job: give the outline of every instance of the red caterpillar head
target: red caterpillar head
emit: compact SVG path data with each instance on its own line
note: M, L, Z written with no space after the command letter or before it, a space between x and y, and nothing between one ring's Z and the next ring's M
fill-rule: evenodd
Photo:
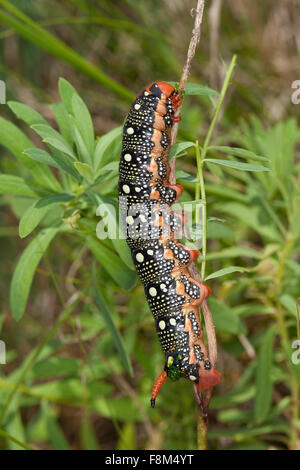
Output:
M182 96L173 86L166 82L160 81L153 81L145 90L146 92L153 95L157 96L162 99L171 99L172 106L174 113L177 109L181 104L183 99Z

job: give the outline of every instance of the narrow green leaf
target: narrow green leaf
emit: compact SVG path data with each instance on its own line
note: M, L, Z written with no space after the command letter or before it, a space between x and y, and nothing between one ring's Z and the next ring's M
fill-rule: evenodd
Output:
M73 163L78 172L90 183L94 182L93 181L93 171L91 167L86 163L80 162L78 161Z
M87 239L87 243L90 249L96 258L101 264L104 269L108 272L117 285L121 286L123 289L128 290L132 288L135 283L137 278L136 273L129 269L124 263L121 258L108 248L99 240L96 240L94 237L90 236Z
M55 148L67 154L72 158L76 160L76 156L72 148L62 135L55 131L51 126L42 124L37 124L31 126L42 138L45 143L49 143Z
M235 272L245 272L250 271L247 269L242 267L234 266L229 266L231 267L224 268L220 270L216 271L205 278L205 280L207 280L219 277Z
M24 196L36 198L40 192L40 188L35 188L27 183L23 178L14 175L4 174L0 174L0 194L10 194L20 196Z
M119 126L98 139L96 146L93 159L94 163L94 169L97 170L101 167L110 162L114 160L119 160L120 155L121 151L121 147L123 128L122 126Z
M23 316L35 271L35 270L51 241L57 233L60 227L51 227L43 230L30 242L20 257L14 272L10 288L10 305L15 319L18 320Z
M34 376L34 378L46 378L60 376L68 376L73 375L78 376L81 367L80 360L78 359L63 357L50 357L36 363L33 368L32 373Z
M93 286L95 299L97 306L99 310L102 314L105 321L108 329L111 333L112 339L119 354L125 369L132 377L133 373L131 363L127 353L121 336L119 332L114 323L109 310L104 299L96 278L95 270L93 270Z
M194 142L180 142L182 143L175 144L171 146L169 154L169 161L176 157L177 156L181 156L178 154L181 154L185 150L196 145L195 144Z
M69 116L65 106L63 102L58 102L60 103L54 103L50 105L50 109L51 108L53 112L61 134L63 135L67 142L71 145L72 143L72 136L69 119Z
M205 85L202 85L194 83L188 82L186 85L185 92L183 92L187 95L200 95L213 96L217 96L220 94L215 90L210 88ZM179 86L178 85L178 82L171 81L167 83L169 83L175 87Z
M87 107L83 101L78 94L74 94L72 98L72 105L73 113L79 129L80 133L86 144L89 154L92 156L94 152L94 141L95 139L94 134L94 130L92 120L89 112Z
M23 238L29 235L39 224L49 211L49 204L41 207L37 205L39 201L35 201L25 212L21 218L19 224L19 237ZM56 201L51 202L55 205L60 203Z
M79 129L79 127L74 117L70 115L67 117L69 118L70 126L72 134L72 138L75 143L77 151L78 158L83 162L85 162L91 165L92 165L92 155L90 155L88 148L82 135Z
M205 85L196 84L194 83L189 82L186 84L185 93L187 95L202 95L213 96L217 96L220 94L215 90L210 88Z
M24 153L34 160L50 165L63 171L71 176L78 181L81 182L81 178L74 168L70 161L65 156L62 152L58 158L59 153L58 150L56 155L52 154L40 149L36 148L29 148L24 151Z
M28 169L38 185L44 186L56 190L57 185L57 181L49 168L43 164L38 163L34 161L26 155L24 154L24 150L32 146L32 142L27 137L20 129L12 123L0 117L0 143L12 153L18 160L21 163Z
M234 334L246 334L247 332L246 328L237 314L230 308L222 302L219 301L214 298L210 298L209 303L213 316L215 326L217 330L223 331Z
M268 162L271 161L267 158L260 155L255 154L255 153L245 149L233 147L225 146L210 146L209 145L208 150L215 150L229 154L234 156L238 156L242 158L245 158L260 161L264 161Z
M267 214L261 204L254 204L250 205L233 202L224 203L216 204L216 208L220 208L221 212L229 213L233 217L238 220L243 222L244 224L252 229L263 237L263 239L271 240L277 242L281 242L282 238L280 234L277 230L274 224L270 224L268 217L265 216L269 214Z
M43 411L43 415L45 416L48 434L49 440L53 450L69 450L69 445L66 438L63 433L58 423L50 406L45 400L42 404Z
M290 295L286 293L280 296L280 301L281 303L293 317L297 318L296 299L294 298Z
M187 181L195 183L199 182L198 181L197 177L194 176L182 170L178 170L176 173L176 177L178 180Z
M271 327L267 331L263 337L259 351L256 374L256 389L254 409L254 414L257 422L261 423L266 419L269 413L272 401L272 386L271 373L273 361L273 344L275 332L275 329Z
M125 100L130 102L134 100L134 94L132 93L123 86L111 78L106 74L97 66L86 60L56 37L43 28L9 2L4 0L1 0L1 4L5 5L6 9L12 12L15 16L10 15L1 9L0 14L0 19L2 23L14 29L17 33L54 56L72 65L75 69L79 70L99 83L103 85Z
M99 450L100 448L93 426L90 420L87 416L83 416L81 423L80 434L81 441L83 450Z
M120 257L130 270L135 271L135 267L133 263L131 253L129 248L124 238L119 238L119 226L118 221L116 215L117 211L112 208L110 204L106 204L102 196L97 193L89 191L88 195L91 199L95 199L94 204L95 202L97 206L96 215L98 216L105 217L105 224L107 226L114 227L115 225L116 231L116 238L111 239L113 245L116 251ZM100 204L105 204L106 212L105 216L104 215L101 209L103 206L100 207L100 212L98 208ZM99 223L96 229L96 233L98 237ZM101 225L103 221L100 221L100 225Z
M262 258L262 253L253 249L247 247L239 246L234 246L232 247L223 249L218 252L212 253L208 253L206 259L208 260L236 258L239 257L247 257L255 259L259 259L258 260Z
M255 172L270 171L270 169L265 167L261 165L256 165L235 161L234 161L219 159L206 158L202 161L224 166L243 171L251 171Z
M47 121L36 111L29 106L26 105L22 103L14 101L9 101L7 104L17 117L21 119L25 122L30 126L36 124L44 124L49 125Z
M60 203L66 203L74 199L77 196L65 193L60 193L62 194L54 194L46 196L42 198L37 201L36 206L37 208L41 208L51 205L49 204Z
M71 114L73 113L73 109L72 102L73 96L77 94L77 92L73 86L65 79L61 77L60 79L59 77L59 91L61 98L68 113Z

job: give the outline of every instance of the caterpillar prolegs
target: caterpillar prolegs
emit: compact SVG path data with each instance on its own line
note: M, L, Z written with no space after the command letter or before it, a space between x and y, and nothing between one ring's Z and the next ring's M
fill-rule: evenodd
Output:
M170 169L168 158L170 143L170 131L173 125L178 119L173 115L182 102L182 96L170 84L163 82L154 82L139 94L132 105L124 126L122 148L119 170L119 202L121 218L134 263L144 287L149 306L154 317L156 330L165 355L165 368L155 382L152 393L151 406L155 407L155 400L161 386L168 376L174 380L184 377L192 381L200 391L215 385L222 379L220 373L212 368L205 347L199 315L199 306L211 291L208 287L192 278L188 270L189 265L197 258L199 252L183 245L176 239L176 234L184 221L171 209L171 205L176 202L182 192L182 186L169 184Z

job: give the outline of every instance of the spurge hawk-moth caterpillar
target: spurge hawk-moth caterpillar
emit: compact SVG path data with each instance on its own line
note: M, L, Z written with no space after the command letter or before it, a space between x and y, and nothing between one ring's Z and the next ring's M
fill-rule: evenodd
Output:
M212 387L221 380L221 374L211 366L203 339L203 333L199 316L199 306L211 291L208 287L192 278L188 270L189 265L197 258L199 252L182 245L176 238L176 233L184 221L170 207L182 194L182 186L169 184L170 168L168 161L171 127L178 119L174 115L182 100L182 95L170 84L158 81L151 84L139 94L132 105L124 125L121 157L119 169L119 203L121 218L134 263L144 287L149 306L154 317L156 330L165 355L165 368L155 382L152 393L151 406L155 407L155 400L161 386L168 376L174 380L184 377L192 381L199 391Z

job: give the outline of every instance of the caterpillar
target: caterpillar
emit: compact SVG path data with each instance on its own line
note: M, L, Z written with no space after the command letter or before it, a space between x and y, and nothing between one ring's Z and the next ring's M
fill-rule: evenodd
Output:
M208 287L192 278L188 270L189 265L199 256L198 251L185 246L178 241L176 235L184 223L184 218L173 211L170 206L177 201L182 192L182 188L179 184L171 185L169 181L170 169L168 162L170 143L170 132L174 123L181 119L174 115L184 97L166 82L159 81L152 83L139 94L133 103L125 121L123 130L122 149L119 167L119 204L121 224L126 234L126 240L131 250L132 258L143 285L148 303L154 318L157 334L165 355L165 368L154 383L151 398L151 406L154 407L159 390L169 376L173 381L183 377L195 383L197 391L205 390L221 381L221 374L211 366L203 339L203 335L198 308L211 291Z

